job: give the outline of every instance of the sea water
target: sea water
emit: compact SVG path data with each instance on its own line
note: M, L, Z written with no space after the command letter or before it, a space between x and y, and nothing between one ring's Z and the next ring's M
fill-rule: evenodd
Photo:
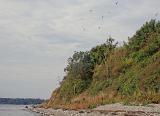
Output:
M40 115L31 112L24 108L26 107L22 105L0 105L0 116L38 116Z

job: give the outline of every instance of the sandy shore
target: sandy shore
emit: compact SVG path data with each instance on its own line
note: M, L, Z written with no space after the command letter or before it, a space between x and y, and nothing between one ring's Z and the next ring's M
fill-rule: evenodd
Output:
M73 110L69 110L55 109L51 109L35 108L30 108L31 111L41 114L43 116L116 116L114 115L121 116L160 116L160 104L151 104L147 106L125 106L121 104L117 103L118 104L112 104L108 105L100 106L94 109L88 110L76 110L78 111Z

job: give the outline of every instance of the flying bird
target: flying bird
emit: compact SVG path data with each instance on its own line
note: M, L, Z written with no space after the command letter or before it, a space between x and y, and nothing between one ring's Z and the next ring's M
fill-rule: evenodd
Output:
M86 30L83 26L82 29L83 31L87 31Z
M91 10L90 8L89 12L93 12L92 8Z
M155 13L156 18L157 17L159 13Z
M114 4L118 5L118 1Z
M104 18L104 16L102 16L102 21Z

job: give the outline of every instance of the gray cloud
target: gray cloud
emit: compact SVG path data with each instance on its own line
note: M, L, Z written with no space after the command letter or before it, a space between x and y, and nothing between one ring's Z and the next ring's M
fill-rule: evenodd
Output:
M113 36L118 41L127 41L127 36L132 36L137 29L146 21L152 18L160 19L160 0L117 0L119 5L116 5L114 0L99 0L101 1L93 0L44 0L0 0L0 58L1 56L0 65L0 97L39 97L46 98L50 96L51 91L57 87L59 82L64 76L63 69L67 62L67 58L72 55L73 52L77 50L87 50L99 43L104 42L109 35ZM158 12L158 16L154 15Z

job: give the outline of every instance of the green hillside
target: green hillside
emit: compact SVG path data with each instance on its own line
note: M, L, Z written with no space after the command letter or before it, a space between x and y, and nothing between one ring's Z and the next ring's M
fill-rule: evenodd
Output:
M68 59L68 64L65 69L66 75L61 83L61 86L54 91L49 101L43 104L43 107L52 107L56 108L59 107L75 109L80 108L92 108L98 105L108 104L109 103L122 102L126 104L139 104L156 103L160 103L160 21L152 20L147 22L135 33L133 37L129 38L128 42L122 46L118 46L118 44L111 38L107 39L106 43L97 46L93 48L89 51L83 52L82 51L73 53L73 56Z

